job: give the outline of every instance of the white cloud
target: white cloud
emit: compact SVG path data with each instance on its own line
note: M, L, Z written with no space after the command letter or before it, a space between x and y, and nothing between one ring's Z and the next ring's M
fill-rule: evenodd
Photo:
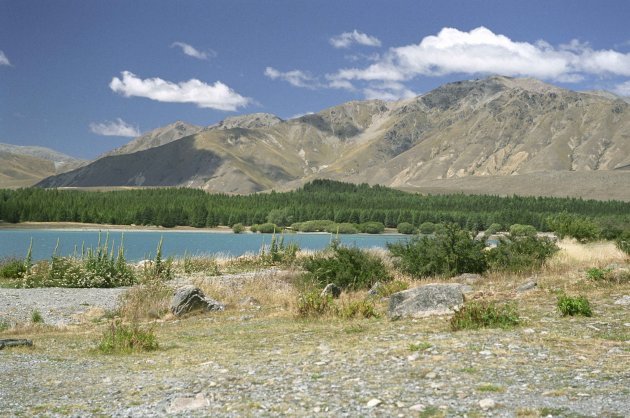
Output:
M406 81L418 76L442 76L455 73L472 74L498 74L510 76L525 76L562 81L578 81L585 75L619 75L630 76L630 55L611 50L594 50L588 45L574 40L568 44L555 47L544 41L533 43L513 41L506 36L494 33L485 27L480 27L467 32L452 28L443 28L437 35L424 37L420 43L392 48L377 62L365 68L350 68L342 69L330 76L331 79L346 80L381 81Z
M630 81L627 81L622 83L618 84L614 87L613 92L617 94L622 96L626 96L630 97Z
M384 82L380 83L370 83L367 87L363 89L363 93L366 99L378 99L388 101L393 101L415 97L417 94L406 87L404 84L395 82Z
M192 103L202 108L209 108L226 111L234 111L251 103L252 99L240 95L223 83L218 81L211 85L196 79L175 83L158 78L141 79L129 71L122 71L122 78L114 77L108 86L114 91L126 97L143 97L162 102L179 103Z
M276 69L268 66L265 70L264 75L274 80L277 79L283 80L296 87L314 89L320 86L319 82L315 79L309 74L300 70L294 70L285 72L281 72Z
M116 121L106 121L102 123L90 123L89 127L92 132L99 135L110 136L135 137L139 136L140 133L137 127L134 127L124 121L120 118L117 118Z
M356 29L352 32L345 32L339 35L333 37L329 39L331 45L336 48L348 48L354 43L366 46L378 47L381 46L381 42L378 38L359 32Z
M11 66L11 64L8 58L2 50L0 50L0 66L4 66L3 65L7 66Z
M170 47L177 47L181 48L182 52L187 55L198 59L205 60L212 58L217 56L216 52L212 50L204 51L199 50L195 48L189 44L182 42L174 42Z

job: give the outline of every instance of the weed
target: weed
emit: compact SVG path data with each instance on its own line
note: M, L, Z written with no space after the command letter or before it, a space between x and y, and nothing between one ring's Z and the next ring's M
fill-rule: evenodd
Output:
M0 278L14 279L23 277L27 270L24 260L13 257L1 259L0 262Z
M3 319L0 319L0 332L2 332L7 330L10 328L10 324L7 320Z
M146 330L141 329L137 324L128 325L124 324L120 321L112 321L108 328L103 334L98 346L98 350L105 354L111 354L115 353L128 354L134 352L152 351L158 349L158 345L156 337L152 329Z
M120 315L128 320L135 321L142 319L154 319L159 318L168 312L170 300L172 296L172 289L159 280L154 280L141 285L134 286L122 295L120 299Z
M505 389L499 386L491 384L483 384L476 387L477 391L482 392L503 392Z
M301 318L319 317L337 310L331 295L321 295L319 290L315 289L301 294L299 295L297 305L297 316Z
M192 256L185 252L183 262L183 269L184 273L188 274L195 273L204 273L213 276L220 274L219 267L217 262L214 258L208 257L196 256Z
M493 302L477 301L472 301L467 303L460 309L456 311L450 321L450 326L453 331L468 329L493 328L510 328L519 324L520 320L516 305L513 303L508 303L500 305Z
M422 342L420 343L413 343L409 345L409 350L413 352L429 350L432 346L432 344L427 342Z
M381 316L374 305L372 301L368 300L361 300L357 301L354 301L347 304L336 311L337 315L344 319L357 318L378 318Z
M377 289L376 294L377 297L388 297L393 294L399 292L407 290L409 286L407 282L399 281L401 280L397 280L389 283L385 283L380 285Z
M37 310L33 310L31 316L31 322L35 324L39 324L44 323L44 320L42 314Z
M588 317L592 317L592 312L590 304L587 298L583 296L575 297L568 296L564 294L560 294L557 299L557 307L560 312L563 316L571 316L580 315Z

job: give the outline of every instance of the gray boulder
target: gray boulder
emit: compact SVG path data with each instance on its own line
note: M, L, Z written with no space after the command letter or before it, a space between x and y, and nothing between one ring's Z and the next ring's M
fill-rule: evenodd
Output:
M326 286L322 291L320 296L325 297L329 295L333 297L334 298L338 298L341 294L341 288L334 284L335 283L330 283L326 285Z
M388 313L389 319L410 318L419 318L436 315L449 315L464 304L464 293L469 291L469 286L455 283L453 284L430 284L392 294L390 298Z
M536 288L538 283L534 280L531 279L526 282L520 285L517 289L517 293L522 293L527 292Z
M375 297L379 295L379 293L383 287L383 285L379 282L378 281L374 283L368 292L368 296Z
M171 311L174 315L179 316L198 310L205 311L219 311L224 310L225 306L219 302L205 296L201 289L191 285L189 285L177 289L175 292L171 302Z

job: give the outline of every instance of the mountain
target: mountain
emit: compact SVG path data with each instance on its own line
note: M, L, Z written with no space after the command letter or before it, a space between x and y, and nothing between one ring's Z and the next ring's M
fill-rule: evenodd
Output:
M98 157L99 158L110 156L134 153L163 145L182 138L196 133L202 130L202 127L194 125L182 121L178 121L167 126L155 129L140 136L134 139L130 142L121 147L117 148Z
M47 177L80 167L84 162L64 154L45 147L31 146L20 146L9 144L0 143L0 187L25 187L33 185L38 182Z
M248 193L271 189L290 189L315 178L329 178L354 182L377 183L395 187L413 189L426 187L439 188L460 179L457 188L470 179L481 178L513 187L492 192L503 194L518 193L518 180L500 183L506 177L539 178L547 173L600 172L599 180L615 170L622 183L630 174L630 104L616 96L565 90L534 79L493 76L485 79L449 83L416 98L393 102L374 100L350 102L315 113L284 121L274 115L257 114L234 117L166 144L124 155L110 155L77 170L48 178L39 185L43 187L132 186L175 186L196 187L215 192ZM555 181L575 182L575 175L554 176ZM551 194L574 193L567 188Z

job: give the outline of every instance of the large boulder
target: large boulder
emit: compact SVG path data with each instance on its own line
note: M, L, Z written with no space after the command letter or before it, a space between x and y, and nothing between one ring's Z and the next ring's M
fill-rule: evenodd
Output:
M205 296L201 289L191 285L178 288L175 292L171 302L171 311L174 315L179 316L198 310L207 311L219 311L224 310L225 306L219 302Z
M391 319L408 318L419 318L436 315L449 315L464 304L464 293L470 292L470 287L459 283L453 284L429 284L395 293L390 296L388 315Z

